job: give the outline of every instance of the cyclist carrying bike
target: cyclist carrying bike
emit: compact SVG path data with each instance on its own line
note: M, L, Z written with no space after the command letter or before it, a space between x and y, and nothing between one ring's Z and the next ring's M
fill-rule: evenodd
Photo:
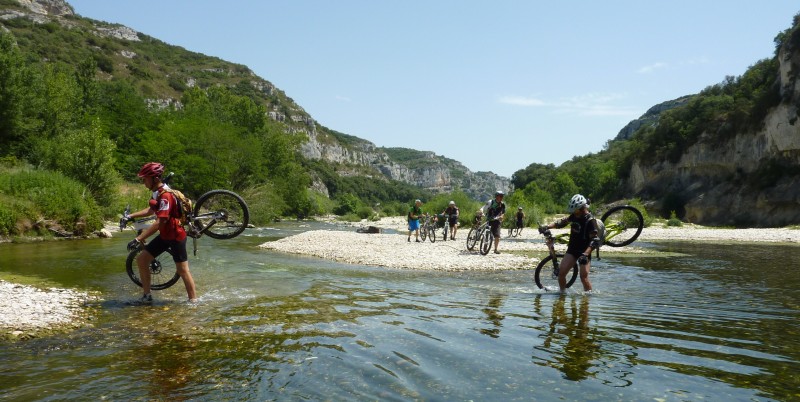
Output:
M448 205L448 206L443 212L444 215L448 216L448 221L444 224L449 224L450 230L450 239L455 240L456 231L458 226L459 210L454 201L451 200Z
M164 166L156 161L144 164L138 174L145 186L153 192L149 207L123 217L123 219L129 220L155 214L157 219L152 225L141 232L135 239L128 243L129 251L144 245L144 250L137 256L136 260L142 284L143 296L137 300L138 304L152 304L151 287L151 279L149 265L157 256L170 248L176 267L177 273L183 280L190 303L196 301L196 293L194 281L189 269L188 256L186 248L186 233L177 217L179 213L177 203L174 195L168 191L169 187L161 181L164 170ZM153 240L145 245L146 239L157 232L160 232Z
M598 226L595 219L589 211L589 200L580 194L575 194L571 199L568 206L568 211L570 215L551 224L539 226L539 233L543 233L550 228L562 228L571 224L570 235L566 252L560 263L558 281L561 293L566 291L566 276L577 261L579 266L580 278L585 291L591 291L592 287L589 276L591 261L591 252L600 246L600 239L598 235Z
M494 236L494 253L499 254L498 247L500 239L500 227L505 214L506 206L503 200L505 192L497 190L493 199L487 202L483 209L486 210L485 214L489 223L492 233Z

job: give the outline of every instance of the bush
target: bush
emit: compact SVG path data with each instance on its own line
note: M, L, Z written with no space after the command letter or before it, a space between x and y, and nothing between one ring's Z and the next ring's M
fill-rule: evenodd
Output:
M667 226L670 226L679 227L683 226L683 222L679 219L678 219L675 211L674 210L670 212L670 217L667 222Z
M272 184L265 184L245 189L240 195L244 198L248 205L250 212L250 222L254 225L258 226L267 224L276 220L281 217L282 211L286 208L285 202L274 190Z
M0 212L1 231L7 234L21 234L37 225L36 222L49 221L51 226L59 226L64 230L78 235L87 234L102 228L103 222L100 210L84 185L57 172L21 169L23 170L0 170L0 193L4 194L3 204L5 212Z
M631 199L628 204L634 207L640 211L643 217L644 227L648 227L652 225L653 219L648 213L643 203L638 199Z
M374 211L371 207L367 206L360 206L356 212L356 215L360 217L362 219L370 219L374 217L375 216L375 212Z

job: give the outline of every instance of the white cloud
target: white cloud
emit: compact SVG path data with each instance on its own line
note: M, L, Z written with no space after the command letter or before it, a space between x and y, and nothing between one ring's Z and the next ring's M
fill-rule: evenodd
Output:
M643 67L642 67L637 70L637 73L642 74L647 74L659 69L665 68L668 66L667 63L661 62L657 62Z
M546 106L545 102L539 99L527 97L519 96L504 96L499 98L499 103L506 104L522 106Z
M554 113L561 114L571 114L581 116L636 116L638 110L632 107L615 105L614 103L625 98L622 94L609 93L605 94L597 93L589 93L571 97L560 98L555 100L545 100L538 98L519 96L503 96L498 99L498 103L520 106L550 108Z

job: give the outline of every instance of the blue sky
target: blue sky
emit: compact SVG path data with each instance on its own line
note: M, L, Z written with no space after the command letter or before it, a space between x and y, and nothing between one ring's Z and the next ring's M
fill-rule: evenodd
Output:
M283 90L322 125L388 147L405 147L434 152L459 161L474 171L491 171L507 177L532 163L560 164L575 156L601 151L623 126L657 103L697 92L724 79L728 75L739 76L756 61L773 56L775 35L791 26L793 16L800 11L800 2L787 0L755 1L750 0L597 1L560 2L514 1L426 1L230 0L68 0L80 16L121 24L174 45L244 65Z

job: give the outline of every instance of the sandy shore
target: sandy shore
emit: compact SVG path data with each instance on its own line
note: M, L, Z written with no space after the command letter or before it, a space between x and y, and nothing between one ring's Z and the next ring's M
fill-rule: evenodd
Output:
M345 263L405 269L440 270L450 271L477 270L531 269L540 261L535 256L527 257L518 252L547 252L539 232L532 228L525 229L520 237L506 239L506 230L502 232L504 239L500 243L500 254L481 255L476 251L466 251L465 241L469 228L458 230L456 241L442 241L440 232L437 242L416 243L412 234L411 243L407 241L406 220L402 217L392 217L373 222L364 221L353 226L353 231L310 231L276 241L262 244L262 248L323 258ZM683 241L688 240L708 242L747 242L800 243L800 229L715 229L685 224L683 227L655 227L645 228L637 242L627 247L618 248L604 247L601 253L646 253L636 243L678 240ZM364 234L356 232L356 228L367 226L396 230L400 234Z

